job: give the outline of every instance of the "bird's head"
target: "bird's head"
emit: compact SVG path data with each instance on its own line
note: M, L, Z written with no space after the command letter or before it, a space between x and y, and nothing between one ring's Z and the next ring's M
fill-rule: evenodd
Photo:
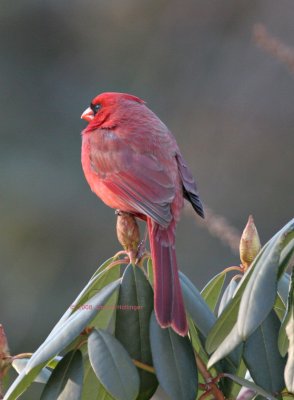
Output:
M81 116L82 119L86 120L89 124L85 131L90 131L100 127L108 129L112 128L116 126L116 121L119 120L126 109L132 107L132 104L144 104L144 101L137 97L129 94L121 93L109 92L108 92L97 95L91 102L89 107L85 110Z

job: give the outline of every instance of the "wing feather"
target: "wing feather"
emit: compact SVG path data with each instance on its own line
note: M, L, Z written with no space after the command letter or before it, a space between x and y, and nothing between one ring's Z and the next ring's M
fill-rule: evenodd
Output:
M163 160L161 154L150 153L141 144L140 148L132 146L128 141L109 130L98 134L94 134L91 138L90 155L92 171L98 175L104 186L123 202L132 209L138 212L148 216L162 226L167 227L172 219L170 206L175 196L175 184L177 168L177 163L175 158L171 154ZM159 155L162 159L157 159Z

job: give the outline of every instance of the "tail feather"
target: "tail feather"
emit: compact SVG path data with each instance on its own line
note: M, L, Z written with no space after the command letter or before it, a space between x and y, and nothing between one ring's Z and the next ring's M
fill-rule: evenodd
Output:
M160 325L164 328L170 326L179 334L183 336L187 334L188 328L183 299L178 273L173 231L173 226L166 229L161 227L152 220L148 218L148 225L150 244L152 256L154 272L154 304L156 317ZM172 235L173 240L170 240Z

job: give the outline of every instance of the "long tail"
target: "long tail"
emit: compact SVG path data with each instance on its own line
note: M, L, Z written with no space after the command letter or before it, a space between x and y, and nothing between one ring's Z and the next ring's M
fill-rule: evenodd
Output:
M152 259L153 260L154 282L154 304L156 317L161 327L166 327L170 326L180 335L185 336L188 331L188 327L181 288L179 279L175 248L174 228L173 223L167 228L163 228L149 218L147 220Z

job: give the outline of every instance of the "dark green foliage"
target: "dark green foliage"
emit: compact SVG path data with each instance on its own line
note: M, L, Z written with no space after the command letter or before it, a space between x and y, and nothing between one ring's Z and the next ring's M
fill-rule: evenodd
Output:
M172 329L162 329L158 324L154 314L153 313L150 324L150 329L151 345L154 364L157 376L161 385L173 400L191 400L195 399L197 392L198 379L197 378L197 369L191 344L189 340L178 335Z
M58 364L54 370L43 391L41 396L41 400L65 400L69 399L74 400L79 400L81 397L83 381L83 363L82 356L81 352L78 350L69 352Z
M281 396L286 384L288 391L293 390L294 354L294 338L291 328L293 323L293 279L285 272L294 250L294 221L293 219L264 246L240 281L234 278L225 286L226 271L221 272L210 280L201 293L184 274L179 273L189 324L189 335L183 338L170 329L163 329L158 325L153 310L153 284L152 263L149 258L144 266L127 265L124 259L111 258L100 267L73 303L76 307L69 308L61 318L47 338L31 357L13 365L18 369L19 375L8 390L4 400L16 400L34 381L48 375L48 371L52 368L52 373L44 388L41 399L122 400L147 400L151 398L159 383L172 400L197 400L206 390L216 390L220 396L236 399L242 386L250 388L257 398L266 398L273 400L279 398L292 399L291 394ZM250 371L251 378L246 375L246 371Z
M117 338L123 345L128 352L131 358L151 366L153 365L150 343L149 332L149 324L150 318L153 308L153 291L142 269L129 265L125 271L123 276L118 299L118 307L116 315L116 323L115 334ZM138 368L140 379L140 392L137 399L142 400L149 399L156 390L158 386L158 382L155 374L143 370Z

